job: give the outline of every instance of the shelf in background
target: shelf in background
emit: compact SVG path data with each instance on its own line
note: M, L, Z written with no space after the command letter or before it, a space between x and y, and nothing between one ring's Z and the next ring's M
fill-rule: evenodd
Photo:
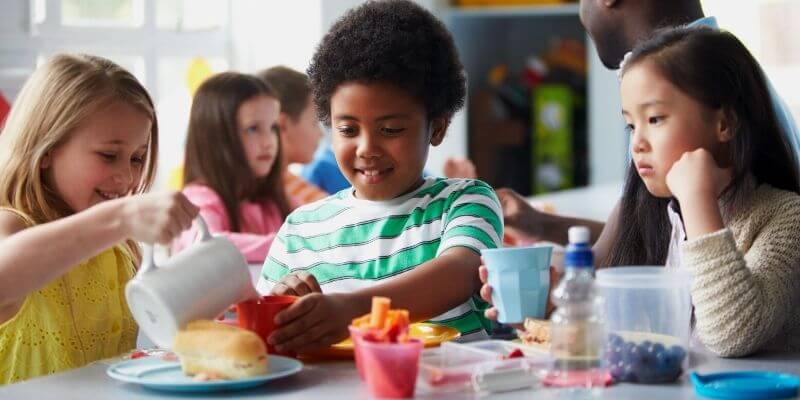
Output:
M549 5L509 6L462 7L450 7L445 11L445 15L450 18L499 17L542 17L565 16L579 16L579 4L575 3L568 4Z

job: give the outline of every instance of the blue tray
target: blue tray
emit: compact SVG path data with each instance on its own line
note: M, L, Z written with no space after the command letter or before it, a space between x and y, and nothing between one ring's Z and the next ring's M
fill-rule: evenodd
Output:
M695 372L691 373L690 378L698 395L718 399L787 399L796 397L800 388L800 377L794 375L765 371L736 371L701 375Z

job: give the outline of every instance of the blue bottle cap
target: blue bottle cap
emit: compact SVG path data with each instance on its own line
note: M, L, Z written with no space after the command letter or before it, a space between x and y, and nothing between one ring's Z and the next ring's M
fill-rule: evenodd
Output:
M564 257L564 264L565 268L592 268L594 264L593 254L591 246L587 243L570 243L567 247Z
M736 371L701 375L695 372L691 373L690 378L697 394L708 398L723 399L786 399L796 397L800 391L800 377L794 375L767 371Z

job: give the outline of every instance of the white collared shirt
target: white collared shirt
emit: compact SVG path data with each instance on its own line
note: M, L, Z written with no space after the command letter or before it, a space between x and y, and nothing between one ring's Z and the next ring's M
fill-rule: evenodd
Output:
M681 216L676 209L677 205L673 199L667 206L667 211L670 222L672 226L671 230L669 247L665 265L668 268L681 268L681 252L680 247L682 242L686 240L686 234L684 224Z

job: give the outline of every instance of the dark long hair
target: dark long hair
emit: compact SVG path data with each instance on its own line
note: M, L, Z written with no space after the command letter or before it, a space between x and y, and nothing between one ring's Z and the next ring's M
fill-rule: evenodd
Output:
M653 36L636 47L622 69L623 74L634 65L644 60L650 60L665 79L695 100L713 110L723 110L733 122L729 158L733 172L733 179L724 196L735 202L745 196L748 189L742 184L749 174L754 177L757 185L764 183L780 189L800 193L800 181L796 158L776 118L766 80L759 65L742 43L730 33L703 27L678 27L656 31ZM670 224L666 210L669 199L659 199L649 193L631 161L627 173L626 182L617 223L617 232L604 265L658 265L665 263L670 237Z
M238 109L244 102L261 95L278 99L272 89L256 77L234 72L226 72L215 75L207 80L198 88L193 100L190 117L185 156L184 184L197 183L209 186L220 196L225 206L230 222L232 232L239 232L241 228L239 204L242 200L261 201L270 200L276 203L284 219L290 210L283 183L282 148L280 142L274 165L268 175L258 179L253 173L248 163L237 126L236 118Z

